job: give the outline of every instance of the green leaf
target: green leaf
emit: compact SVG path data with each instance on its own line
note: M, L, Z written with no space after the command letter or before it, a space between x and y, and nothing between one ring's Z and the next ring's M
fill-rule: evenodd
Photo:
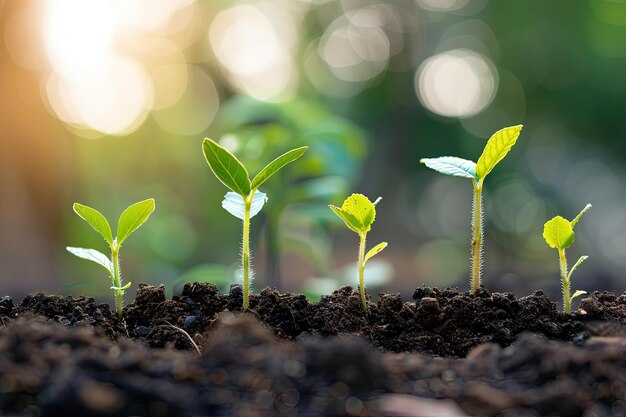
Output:
M583 295L587 294L587 292L582 290L576 290L572 296L570 298L570 303L576 298Z
M229 151L211 139L205 138L203 142L203 152L206 160L210 168L216 177L227 187L233 191L243 196L248 196L251 190L251 185L248 172L241 162Z
M309 147L305 146L291 150L280 156L271 162L260 172L253 178L251 185L251 189L258 189L264 182L281 169L288 164L300 158L306 151Z
M107 242L111 247L113 244L113 238L111 228L105 217L98 211L90 207L78 203L74 203L73 208L77 215L91 225L93 229L97 231Z
M125 210L120 217L118 222L117 239L117 245L120 246L127 237L144 223L155 209L155 200L151 198L132 205Z
M329 205L329 208L340 218L345 222L346 226L352 230L357 233L361 233L359 221L355 217L348 213L343 212L342 209L332 205Z
M557 249L567 249L574 241L575 235L570 222L559 215L544 224L543 236L547 244L551 247Z
M446 175L475 179L477 180L476 171L476 164L472 161L450 156L443 156L445 157L431 158L426 158L420 159L420 162L425 164L429 168Z
M477 178L480 180L484 179L501 160L505 157L517 140L523 127L521 124L516 126L508 127L500 130L491 136L486 145L481 156L480 157L477 162L476 169Z
M577 268L580 265L587 259L588 259L588 256L581 256L578 260L573 266L570 270L567 277L568 281L572 282L571 281L571 277L573 273Z
M364 195L355 193L348 197L344 202L340 210L344 213L346 213L354 217L357 221L358 227L361 232L366 232L371 230L371 224L374 222L376 214L375 205Z
M583 210L570 222L572 227L573 228L584 214L591 208L592 208L592 206L591 204L587 204Z
M364 259L364 265L368 260L376 255L386 248L388 246L388 242L382 242L377 245L368 251Z
M89 260L98 264L105 268L110 274L112 277L114 274L114 269L113 265L111 261L107 256L100 252L94 249L90 249L74 247L67 247L66 250L76 256L83 259Z

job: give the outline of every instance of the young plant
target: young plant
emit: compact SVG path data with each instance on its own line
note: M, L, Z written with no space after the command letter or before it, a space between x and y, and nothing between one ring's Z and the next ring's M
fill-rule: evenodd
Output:
M205 138L203 142L203 153L210 168L219 181L232 191L227 192L221 206L230 213L243 221L242 253L243 289L243 308L247 309L249 305L249 294L251 277L249 240L250 220L260 211L267 200L267 195L258 190L262 184L288 164L300 158L309 147L305 146L288 151L271 162L264 168L251 180L245 167L232 153L211 139Z
M358 256L358 274L360 295L363 308L367 312L367 306L365 294L364 275L364 269L366 262L387 247L387 242L380 243L374 247L365 254L367 233L371 230L371 226L375 220L376 214L375 207L382 198L379 197L373 204L366 196L360 194L352 194L343 203L341 208L331 205L329 206L334 213L345 222L347 227L359 235L360 242Z
M516 142L522 130L523 125L518 125L499 130L490 137L476 164L472 161L450 156L423 159L419 161L432 169L443 174L471 179L473 188L472 223L471 262L471 290L474 294L482 284L482 251L483 229L483 213L482 196L483 184L486 177L501 160L505 157Z
M581 256L569 272L566 257L565 250L573 244L575 236L573 229L584 213L586 213L592 206L588 203L583 210L571 221L560 216L556 216L544 224L543 236L547 244L551 247L558 250L562 285L563 301L563 309L566 314L571 313L571 303L578 296L586 294L586 291L577 290L570 297L570 290L571 276L578 266L588 258L588 256Z
M155 200L151 198L131 205L123 212L118 220L117 237L113 237L111 226L107 220L101 213L94 209L74 202L73 208L77 215L84 220L105 239L109 246L111 251L110 259L104 254L94 249L71 247L66 248L69 252L81 258L95 262L105 268L109 273L112 283L111 289L115 292L118 317L122 317L123 297L124 291L131 286L131 282L123 285L120 268L119 255L122 244L129 236L133 232L141 226L155 209Z

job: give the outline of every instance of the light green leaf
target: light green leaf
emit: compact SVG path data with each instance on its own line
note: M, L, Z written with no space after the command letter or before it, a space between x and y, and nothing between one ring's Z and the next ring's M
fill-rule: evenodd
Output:
M521 124L516 126L508 127L500 130L491 136L486 145L481 156L480 157L477 162L476 169L477 178L480 180L484 179L501 160L505 157L517 140L523 127Z
M556 216L544 224L543 236L547 244L551 247L557 249L566 249L574 242L575 234L569 221L560 216Z
M576 298L583 295L587 294L587 292L582 290L576 290L572 296L570 298L570 303Z
M118 222L117 239L117 246L119 247L127 237L144 223L155 209L155 200L151 198L132 205L125 210L120 217Z
M92 228L102 235L109 245L112 246L113 244L113 238L111 228L108 222L104 216L98 211L92 208L78 203L74 203L73 208L76 214L92 226Z
M251 185L251 189L257 189L268 179L286 165L300 158L306 151L309 147L305 146L291 150L280 156L271 162L260 172L253 178Z
M364 264L371 258L378 254L388 246L388 242L382 242L370 249L365 256L364 260Z
M371 225L375 221L376 211L374 204L364 195L355 193L347 198L342 205L341 210L343 212L352 215L357 221L358 227L361 232L366 232L371 230Z
M587 204L583 210L571 221L571 224L572 228L575 226L582 216L583 215L591 208L592 208L592 206L591 204Z
M570 270L567 277L568 281L572 282L571 281L571 277L573 273L577 268L580 265L587 259L588 259L588 256L581 256L573 266Z
M216 177L226 186L233 191L243 196L248 196L251 190L251 185L248 172L240 161L229 151L211 139L205 138L203 142L203 152L206 160L210 168Z
M443 156L445 157L431 158L424 158L419 161L428 167L440 173L447 175L474 179L478 179L476 175L476 164L472 161L450 156Z
M346 226L352 230L357 233L361 233L359 221L355 217L348 213L343 212L340 208L329 204L329 208L340 218L345 222Z
M66 250L76 256L83 259L89 260L98 264L105 268L112 277L114 273L114 268L112 262L107 256L100 252L94 249L90 249L74 247L67 247Z

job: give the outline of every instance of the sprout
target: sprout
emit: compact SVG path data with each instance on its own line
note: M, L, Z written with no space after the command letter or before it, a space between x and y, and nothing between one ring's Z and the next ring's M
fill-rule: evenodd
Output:
M105 240L109 245L111 252L110 259L102 253L94 249L71 247L66 248L69 252L81 258L92 261L102 266L108 271L112 281L111 288L116 296L117 316L122 317L123 297L124 291L131 286L131 281L123 286L119 262L119 253L122 245L129 235L142 225L155 209L155 200L151 198L131 205L121 215L118 222L117 237L113 237L111 226L105 217L98 211L87 206L76 203L72 206L76 214L92 226Z
M236 217L243 221L242 269L243 273L243 308L247 309L249 305L249 295L251 274L250 269L250 256L249 241L250 219L260 211L267 200L267 195L257 189L269 178L288 164L300 158L309 147L302 147L291 150L280 156L266 166L251 181L245 167L232 153L212 140L205 137L203 144L203 153L210 168L216 177L228 188L233 191L227 193L222 203L223 208Z
M560 216L556 216L544 224L543 236L546 242L549 246L558 250L562 285L563 301L563 309L565 313L569 314L571 310L571 302L577 297L587 293L578 289L574 294L570 296L570 290L571 276L578 266L588 258L588 256L581 256L569 272L566 258L565 249L569 247L573 244L575 236L573 229L584 213L592 207L591 204L587 204L583 210L571 221Z
M456 157L447 156L436 158L427 158L419 160L430 168L443 174L471 179L473 187L472 226L471 259L471 290L474 294L482 283L482 256L483 222L482 192L484 179L507 154L516 142L522 130L523 125L519 125L501 129L490 137L477 163Z
M375 220L376 214L375 207L382 198L379 197L373 204L366 196L359 194L352 194L343 203L341 208L331 205L329 206L336 215L344 221L347 227L359 235L360 240L358 256L359 286L360 293L363 309L367 312L367 306L365 294L364 277L364 269L366 262L387 247L387 242L383 242L378 244L365 254L367 232L371 231L371 226Z

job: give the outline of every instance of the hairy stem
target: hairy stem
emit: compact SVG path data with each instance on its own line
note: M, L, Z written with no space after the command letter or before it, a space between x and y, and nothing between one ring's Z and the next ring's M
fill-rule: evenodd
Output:
M360 239L358 258L359 278L359 287L362 304L364 310L367 311L367 306L365 293L364 276L364 264L366 241L366 233L359 233Z
M559 249L559 261L561 276L562 283L563 303L563 309L564 313L569 314L571 311L570 286L570 283L568 277L568 268L567 261L564 249Z
M249 242L250 220L250 212L253 193L248 197L244 198L244 209L243 230L243 234L242 238L243 242L242 249L242 259L243 281L243 309L249 309L250 271L250 255Z
M114 287L119 288L114 290L116 295L116 301L117 313L120 318L122 317L123 300L122 298L123 294L123 290L119 290L122 286L122 282L120 269L119 262L119 248L112 249L112 261L114 269L113 284Z
M482 261L483 218L482 197L482 180L478 183L473 183L473 188L474 192L473 196L472 215L472 231L471 254L471 292L475 293L481 285Z

